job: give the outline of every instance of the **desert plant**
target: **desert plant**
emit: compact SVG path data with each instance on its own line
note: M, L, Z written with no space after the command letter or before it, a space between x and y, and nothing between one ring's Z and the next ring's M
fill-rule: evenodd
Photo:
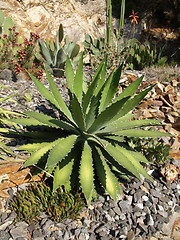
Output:
M141 92L137 95L134 95L143 78L139 78L126 88L118 97L114 98L118 87L122 69L122 65L112 72L105 82L107 57L104 58L97 70L88 88L84 87L87 82L83 82L83 60L82 56L75 74L69 58L67 56L66 67L66 74L67 86L69 93L70 102L69 106L66 105L56 87L48 71L46 71L51 91L51 92L40 82L36 78L32 76L31 77L40 92L62 115L60 120L41 113L30 111L24 113L27 118L17 118L12 120L12 122L24 126L32 126L35 131L22 133L26 137L36 138L36 142L21 146L17 150L23 150L32 153L23 166L37 165L54 175L53 189L56 190L59 186L64 185L67 187L80 184L88 205L90 203L95 190L94 178L98 177L99 181L114 200L120 191L120 185L115 174L125 177L129 175L135 176L139 179L141 174L150 180L152 180L138 161L148 162L144 156L123 144L124 136L145 137L167 136L167 133L137 129L143 127L157 125L161 124L159 120L151 120L153 119L131 121L133 114L129 114L139 103L153 87L152 86ZM40 132L40 125L44 131Z
M102 53L105 48L105 39L103 38L98 38L93 40L91 36L88 34L86 34L85 37L85 42L84 40L83 45L89 54L92 55L92 54L96 56L97 57L98 57L103 54Z
M151 46L147 41L143 44L138 41L139 40L132 38L134 39L126 40L125 43L126 52L125 55L126 63L126 67L132 69L141 70L145 67L149 67L155 61L156 57L156 51L155 47Z
M56 37L55 41L51 39L50 41L45 41L47 42L39 40L40 52L45 60L46 67L48 67L50 73L51 73L55 76L56 76L60 77L64 75L64 70L67 57L68 55L71 60L72 60L73 65L77 64L80 58L79 49L80 51L80 46L74 42L70 42L67 36L66 35L65 41L66 42L62 43L64 36L63 26L64 25L60 24Z
M127 138L127 142L129 146L137 151L142 153L149 161L154 162L154 161L161 164L163 163L167 163L167 162L170 158L169 152L170 150L170 145L166 144L155 138L136 138L130 137L132 138Z
M65 192L60 188L52 193L52 188L43 182L41 183L34 183L29 186L28 189L19 191L14 197L10 205L10 209L17 213L17 217L16 220L23 221L30 223L34 222L39 221L41 212L44 212L50 216L55 222L60 222L66 218L76 219L78 216L81 210L84 205L84 201L83 200L78 192L73 192L71 191Z
M162 57L162 54L164 47L158 50L156 46L151 45L147 40L143 43L140 42L136 39L135 38L128 40L126 38L125 42L124 55L123 55L126 67L127 68L133 69L140 70L144 69L145 67L149 67L153 64L158 66L162 66L166 64L167 60L167 57L165 56Z
M36 70L40 67L42 59L40 57L37 50L36 49L36 45L37 39L39 39L38 35L34 33L30 33L30 37L28 41L28 39L23 39L18 37L19 33L19 30L17 26L15 26L13 20L9 17L4 18L4 14L1 10L0 13L0 64L0 68L3 69L7 68L12 70L17 74L19 74L22 70L26 71L28 70L32 72L34 72L32 70L35 66Z
M112 7L111 0L107 0L107 9L106 16L107 14L106 23L106 28L104 36L93 40L91 36L88 33L85 37L85 40L83 44L85 49L85 54L89 53L90 59L90 64L95 68L98 66L101 61L105 56L107 53L110 57L108 59L107 67L109 68L120 65L123 61L123 60L122 56L124 51L122 47L123 26L124 24L125 4L125 0L122 0L121 5L120 18L119 29L113 29L112 24Z

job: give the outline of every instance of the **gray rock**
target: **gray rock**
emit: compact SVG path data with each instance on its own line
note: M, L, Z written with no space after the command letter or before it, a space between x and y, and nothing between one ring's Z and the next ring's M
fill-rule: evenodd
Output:
M150 199L145 195L143 195L142 198L142 200L146 202L147 201Z
M119 217L121 220L125 220L126 219L126 215L124 213L120 213Z
M145 194L142 192L143 191L139 189L139 191L138 189L134 195L134 202L136 203L140 201L141 201L141 197Z
M58 239L62 238L63 240L62 235L63 237L63 232L60 230L56 230L58 231L54 231L51 235L51 237L54 237Z
M176 205L178 206L175 206L174 211L176 212L180 212L180 206Z
M91 222L92 221L88 219L84 219L83 222L84 227L85 226L89 226Z
M144 221L146 225L150 226L154 226L154 222L153 217L149 214L147 214L146 217L145 221Z
M3 223L0 225L0 231L4 231L10 224L11 226L12 221L8 221Z
M94 233L91 233L89 239L90 240L96 240L96 237Z
M7 219L5 220L10 221L14 221L17 216L18 215L14 212L11 212Z
M120 202L119 203L119 207L120 207L122 212L125 213L130 212L132 209L131 204L130 206L129 201L125 200L124 200Z
M4 70L0 72L0 79L4 80L8 80L12 81L13 76L12 71L8 69L4 69Z
M35 229L32 234L33 238L33 239L40 240L44 237L44 234L43 234L41 229Z
M56 240L55 237L45 237L45 240Z
M32 233L35 229L37 229L35 224L33 222L32 224L27 227L29 228L27 228L30 233L31 235Z
M79 240L86 240L86 235L84 233L80 233L78 237Z
M133 230L130 230L127 235L127 240L135 240L135 234Z
M133 205L141 210L145 207L143 207L143 203L139 202L141 203L137 203Z
M114 222L115 221L113 217L112 217L108 214L106 214L105 217L105 222Z
M49 228L53 226L54 226L54 224L52 220L47 220L42 226L42 230L45 235L47 235L51 233L50 229Z
M132 204L133 196L129 195L127 195L126 198L129 203L130 206Z
M114 218L116 214L115 213L113 210L115 209L110 209L109 211L109 215Z
M19 237L26 237L28 232L27 233L27 229L25 229L22 227L17 227L12 229L11 228L10 233L13 239L15 239Z
M113 210L116 214L120 215L121 213L120 208L117 206L113 208Z
M65 240L69 240L70 236L69 232L67 231L66 231L63 236L63 239Z
M11 237L9 233L4 231L0 231L0 240L9 240L10 238Z
M0 224L2 221L2 223L6 220L7 216L7 213L5 212L1 212L0 220Z
M150 192L153 197L160 198L162 197L162 195L161 191L156 190L154 189L150 189Z

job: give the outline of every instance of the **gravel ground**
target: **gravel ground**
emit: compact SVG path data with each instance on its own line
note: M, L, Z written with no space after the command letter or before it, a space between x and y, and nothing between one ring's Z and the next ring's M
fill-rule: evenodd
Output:
M89 208L84 208L78 221L74 221L67 219L61 223L56 223L50 219L50 217L42 213L41 219L38 223L29 225L24 222L20 222L12 224L17 215L9 210L0 214L0 240L7 240L11 239L22 240L30 239L37 240L62 240L67 240L71 239L86 240L101 239L106 240L117 239L139 240L152 239L159 239L164 240L172 239L171 234L172 226L168 225L180 216L179 196L180 190L180 183L179 178L170 184L165 182L159 172L159 168L155 163L151 166L145 165L149 174L154 178L154 182L152 183L145 179L141 180L133 179L129 182L122 182L122 195L118 197L118 201L114 202L105 192L98 196L98 200L92 204ZM1 102L1 107L10 110L21 112L25 110L36 110L53 115L58 113L52 111L47 103L38 92L31 80L26 80L21 75L17 81L12 82L12 76L10 71L6 70L0 77L1 84L11 88L17 95L13 96L13 99L19 102ZM68 102L66 84L64 79L55 78L54 80L58 87L66 102ZM23 96L29 92L32 96L32 100L28 104ZM180 164L179 159L171 159L171 163L179 168ZM1 97L9 96L9 89L4 89L1 93ZM41 82L48 88L47 80L44 78ZM12 197L16 189L10 189L9 193ZM87 75L89 70L85 69ZM6 207L8 209L8 200Z
M0 240L7 240L11 239L22 240L30 239L37 240L59 240L63 239L66 240L73 239L84 240L103 239L112 240L125 239L132 240L134 239L139 240L152 239L152 236L160 240L170 239L171 231L169 224L175 216L179 214L180 208L179 204L180 184L179 179L168 185L159 174L158 167L154 165L152 171L150 168L148 172L154 179L153 183L145 179L141 181L134 179L127 183L127 182L121 183L122 187L122 195L119 195L117 202L113 201L105 192L98 196L98 200L90 205L89 208L85 207L80 215L79 220L74 221L67 219L61 223L56 223L48 216L44 214L41 215L41 219L38 223L29 225L25 222L19 222L12 224L17 214L9 211L1 213L0 220ZM179 168L179 161L174 159L171 162ZM12 197L14 193L13 189L9 191Z

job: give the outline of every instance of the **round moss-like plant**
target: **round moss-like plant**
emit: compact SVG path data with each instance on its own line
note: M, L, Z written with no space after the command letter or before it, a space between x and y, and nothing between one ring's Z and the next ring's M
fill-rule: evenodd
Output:
M28 189L19 191L13 199L10 205L10 209L16 212L17 216L16 220L25 221L29 223L35 222L40 220L40 214L43 212L51 216L52 219L58 222L62 222L65 218L69 218L75 220L78 216L81 210L84 205L84 200L80 197L80 193L71 191L66 192L59 188L53 192L50 186L44 183L34 183L29 186Z

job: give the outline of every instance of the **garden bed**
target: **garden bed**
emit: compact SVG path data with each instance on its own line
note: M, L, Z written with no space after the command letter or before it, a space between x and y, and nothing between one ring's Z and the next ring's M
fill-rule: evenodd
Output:
M166 182L164 177L160 173L160 168L162 163L153 162L153 165L146 165L146 169L150 175L155 179L154 184L144 179L140 181L132 178L130 182L121 182L122 191L122 195L118 197L117 203L112 200L107 194L102 191L97 201L91 204L89 208L84 208L77 222L68 219L61 223L55 223L50 216L42 214L38 223L30 225L24 222L19 222L14 225L12 223L17 215L6 208L10 200L6 201L5 210L1 213L0 230L0 235L5 239L22 237L25 239L36 239L40 237L43 239L139 239L153 239L153 236L158 239L178 239L179 206L179 195L180 187L179 178L170 183ZM167 162L179 169L179 139L178 116L180 110L179 103L179 68L168 70L169 76L165 81L159 68L154 69L152 68L141 71L126 71L122 76L120 82L119 91L140 76L145 75L142 85L142 89L157 81L158 85L146 98L134 112L137 118L146 118L146 117L162 119L167 123L163 130L174 135L174 137L163 138L164 143L172 145L171 159ZM16 81L12 83L11 73L6 70L0 83L11 88L17 95L13 96L14 100L20 102L10 102L0 106L6 109L21 112L25 110L37 110L51 115L55 115L47 103L38 92L30 79L25 79L23 75ZM65 78L53 78L63 96L66 102L68 102ZM11 142L11 149L14 150L21 143L15 140ZM6 189L12 198L18 188L10 188ZM44 78L41 82L48 88L47 80ZM7 90L1 93L3 97L9 94ZM88 75L92 72L85 67L86 74Z

